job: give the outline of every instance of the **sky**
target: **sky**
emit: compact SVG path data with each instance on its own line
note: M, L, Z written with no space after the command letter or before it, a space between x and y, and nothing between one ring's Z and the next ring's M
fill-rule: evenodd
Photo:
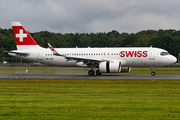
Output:
M11 21L18 21L24 26L27 31L32 32L38 32L46 30L52 32L65 34L66 33L86 33L111 32L112 30L116 30L120 33L126 32L129 33L136 33L140 31L152 29L155 30L164 29L171 29L180 30L180 0L0 0L0 27L8 29L11 28Z

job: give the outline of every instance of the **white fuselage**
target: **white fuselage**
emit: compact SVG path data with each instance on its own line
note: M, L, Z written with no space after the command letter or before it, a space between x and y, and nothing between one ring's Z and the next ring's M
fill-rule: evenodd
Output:
M143 47L131 48L124 47L120 48L55 48L55 49L59 54L67 56L76 56L90 58L95 58L107 60L112 60L121 61L121 66L131 67L132 66L138 66L136 67L143 66L164 66L172 64L177 60L175 57L169 54L160 54L163 53L168 53L167 51L162 49L149 47ZM9 55L31 61L39 62L45 64L72 67L79 66L77 60L67 60L62 56L55 56L49 48L36 48L32 49L33 48L29 49L22 50L20 51L30 54L28 55L22 56L17 54L11 53L9 53Z
M169 65L175 63L177 59L173 56L171 55L165 50L157 48L147 47L137 47L131 48L127 47L115 48L53 48L53 46L49 43L47 43L49 47L50 48L44 48L40 47L30 35L24 28L21 24L20 22L11 22L12 27L16 44L18 50L8 51L8 54L15 57L37 62L44 64L45 64L68 67L76 67L74 66L83 67L89 67L91 70L88 71L89 76L94 75L94 71L93 70L94 68L98 68L98 70L96 70L96 75L100 75L103 73L113 73L126 72L130 72L131 65L132 66L151 66L152 73L150 74L155 75L155 73L153 67L156 66L164 66Z

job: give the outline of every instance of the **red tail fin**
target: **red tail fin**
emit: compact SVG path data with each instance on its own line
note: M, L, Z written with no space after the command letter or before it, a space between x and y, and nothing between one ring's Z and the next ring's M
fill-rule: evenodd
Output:
M21 22L11 22L12 27L13 31L16 44L18 50L19 49L23 49L31 47L36 47L34 46L38 47L36 46L40 47L39 46L35 41L23 27L20 23Z

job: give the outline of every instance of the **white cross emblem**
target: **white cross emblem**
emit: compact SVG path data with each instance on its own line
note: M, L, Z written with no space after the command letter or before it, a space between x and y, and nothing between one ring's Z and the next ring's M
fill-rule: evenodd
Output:
M19 34L16 34L16 38L20 37L18 38L20 38L20 42L23 42L23 38L28 36L26 35L28 34L23 34L23 30L21 28L19 31Z

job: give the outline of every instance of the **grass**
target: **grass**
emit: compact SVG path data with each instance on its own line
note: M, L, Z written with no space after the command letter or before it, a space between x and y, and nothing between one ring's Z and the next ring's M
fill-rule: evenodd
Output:
M26 66L18 66L12 67L0 66L0 74L8 73L9 74L24 74L26 73L26 69L28 69L28 73L31 74L87 74L89 69L90 68L83 68L73 67L75 68L69 67L71 68L65 67L46 67L40 66L36 67ZM155 69L156 74L174 74L179 75L180 73L180 67L155 67L154 71ZM120 74L150 74L151 72L151 71L150 67L132 67L130 73L117 73Z
M57 119L66 120L70 119L75 120L79 120L83 119L89 120L93 119L102 120L107 120L111 119L116 120L122 119L123 120L150 120L157 119L161 120L168 119L166 120L173 119L175 120L180 119L180 81L170 80L103 80L56 80L52 79L48 80L14 80L0 79L0 119L26 119L24 120L31 119Z

